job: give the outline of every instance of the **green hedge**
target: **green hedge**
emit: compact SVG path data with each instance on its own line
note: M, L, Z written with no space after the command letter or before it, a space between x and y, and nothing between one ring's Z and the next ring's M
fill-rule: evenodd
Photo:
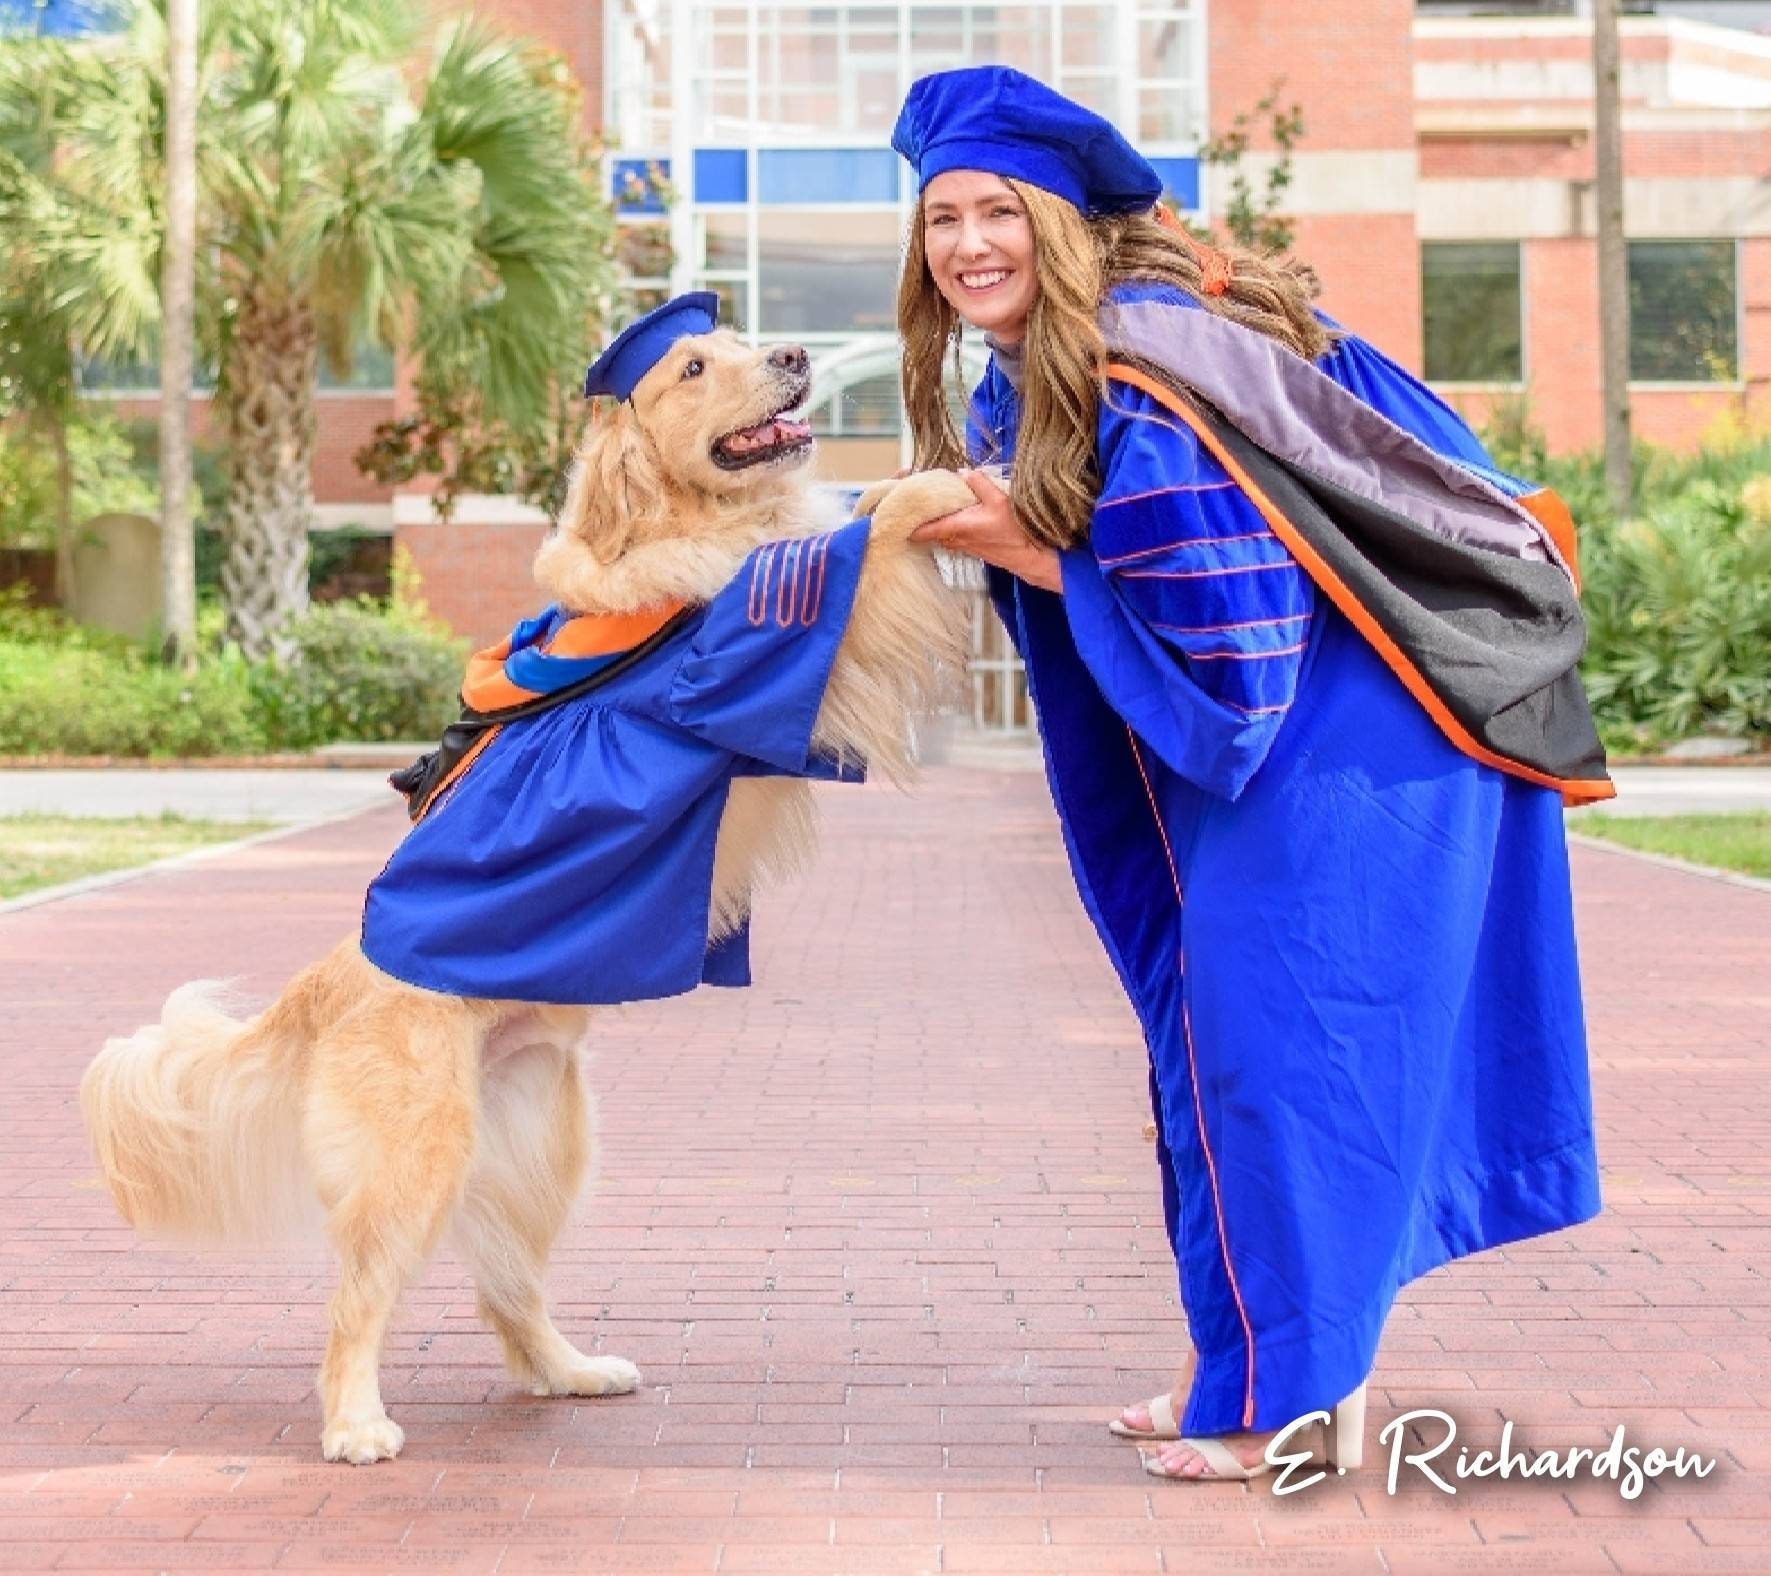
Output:
M1499 411L1482 436L1502 468L1556 487L1579 524L1583 592L1590 641L1581 669L1603 734L1613 749L1653 749L1696 734L1721 734L1771 743L1771 432L1723 422L1699 449L1680 454L1639 444L1634 457L1636 498L1633 518L1618 521L1608 496L1600 453L1551 458L1524 408L1516 403Z
M380 741L432 739L456 716L465 647L425 622L358 602L314 606L294 628L295 657L288 666L265 664L251 669L252 685L268 740L281 749L301 749L339 740Z
M312 608L294 627L295 656L289 664L247 662L234 650L221 650L212 638L195 672L187 676L160 666L139 646L75 626L58 614L26 609L15 599L0 598L0 753L189 757L303 750L339 740L433 739L454 716L465 646L417 614L365 604L331 604ZM212 637L217 620L205 620Z
M265 748L265 734L250 691L240 676L245 664L206 663L188 677L135 656L74 647L33 646L0 639L0 754L49 754L147 756L201 756L259 752Z
M1704 480L1631 521L1591 526L1582 532L1583 602L1590 630L1583 675L1596 712L1613 746L1642 748L1703 733L1762 739L1771 737L1771 489Z

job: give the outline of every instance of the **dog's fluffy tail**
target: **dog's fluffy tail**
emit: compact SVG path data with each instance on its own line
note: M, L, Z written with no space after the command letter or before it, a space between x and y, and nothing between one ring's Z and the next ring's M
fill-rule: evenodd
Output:
M305 1051L276 1009L244 1022L226 1011L224 989L215 982L199 981L172 992L157 1023L108 1042L81 1079L82 1112L105 1183L123 1217L144 1233L207 1241L253 1241L281 1235L313 1218L316 1203L301 1152L298 1087Z

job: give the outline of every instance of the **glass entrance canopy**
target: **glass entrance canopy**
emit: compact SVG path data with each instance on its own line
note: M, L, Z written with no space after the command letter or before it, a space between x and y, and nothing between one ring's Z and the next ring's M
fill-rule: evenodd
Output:
M956 66L991 63L1020 68L1112 119L1155 165L1182 210L1199 208L1198 147L1205 119L1205 0L1045 0L1013 5L923 3L806 5L770 0L611 0L605 10L605 125L615 147L610 161L632 307L640 310L670 293L705 287L722 295L722 319L754 339L792 337L813 352L818 404L813 413L840 472L876 475L888 439L894 454L902 423L889 379L895 381L894 301L903 237L914 190L888 139L903 97L915 77ZM866 463L842 465L840 450L865 441Z

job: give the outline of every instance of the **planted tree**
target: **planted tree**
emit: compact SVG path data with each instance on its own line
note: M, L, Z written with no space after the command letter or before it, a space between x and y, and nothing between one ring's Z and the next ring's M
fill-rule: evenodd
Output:
M1221 218L1230 240L1242 247L1264 254L1288 253L1295 239L1295 224L1281 212L1294 177L1293 152L1306 133L1301 104L1283 102L1284 79L1274 79L1267 93L1249 110L1238 111L1225 131L1206 140L1200 147L1200 163L1224 172L1226 191L1222 194ZM1270 143L1273 153L1258 186L1244 164L1257 138Z
M89 51L49 37L0 36L0 421L18 421L48 445L54 457L56 591L64 605L72 598L74 569L73 472L69 436L78 394L78 351L127 362L152 351L158 324L156 211L152 200L156 161L138 129L154 120L154 105L128 88L146 91L150 83L120 83ZM108 158L98 163L60 156L63 137L78 145L108 146Z
M365 342L409 347L423 386L468 391L483 417L531 433L557 416L563 358L580 359L594 337L593 308L610 287L610 223L570 75L554 54L504 38L471 17L450 23L421 50L425 12L407 0L213 0L205 6L199 59L198 322L218 370L217 409L229 463L222 584L230 635L251 657L285 648L284 627L305 606L317 378L322 359L341 374ZM130 0L123 32L98 47L54 46L37 69L11 72L10 96L23 102L47 65L54 85L34 131L33 182L58 197L69 185L100 185L113 200L106 216L119 233L157 234L165 49L162 15L148 0ZM46 45L21 39L3 46L10 55ZM11 231L11 215L0 195L0 228Z

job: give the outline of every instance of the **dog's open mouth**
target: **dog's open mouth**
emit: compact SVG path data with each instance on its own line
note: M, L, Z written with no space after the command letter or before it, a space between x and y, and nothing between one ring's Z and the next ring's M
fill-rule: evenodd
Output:
M726 435L714 444L712 453L715 463L726 470L738 470L782 460L801 453L810 447L813 440L809 421L787 413L805 397L802 389L795 399L758 424Z

